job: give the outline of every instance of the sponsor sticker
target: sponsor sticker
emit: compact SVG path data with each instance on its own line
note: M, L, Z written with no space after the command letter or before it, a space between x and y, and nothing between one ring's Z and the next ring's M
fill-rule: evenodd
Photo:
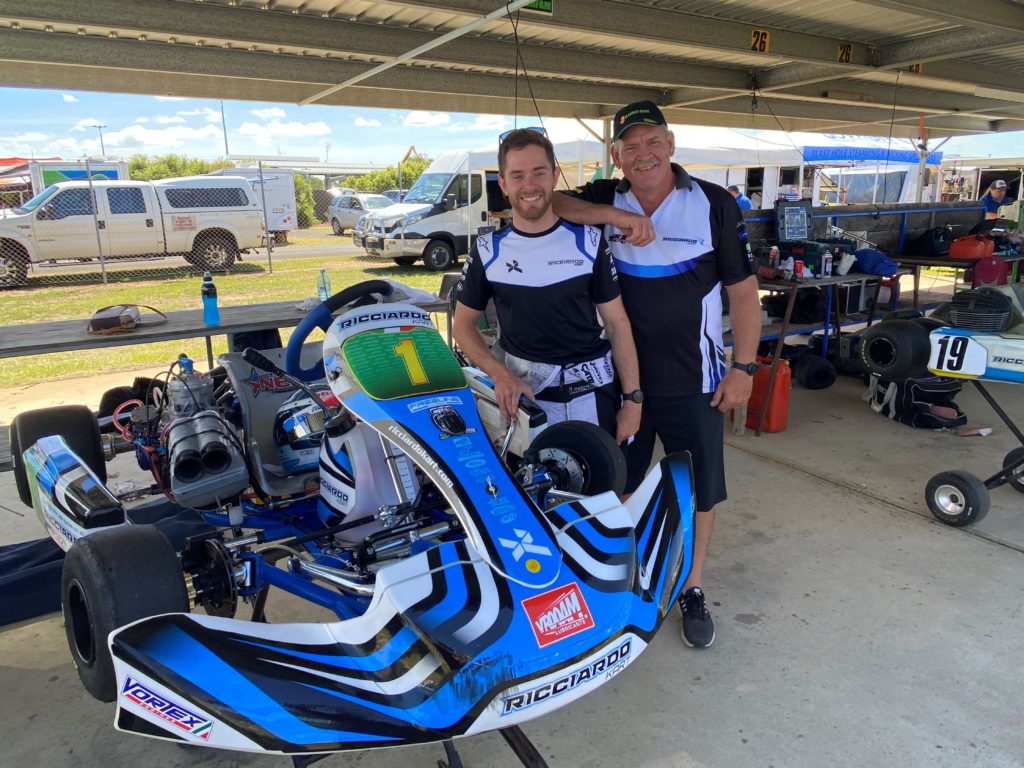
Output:
M457 396L439 396L437 397L424 398L408 404L408 410L413 413L429 408L431 409L440 406L448 406L463 405L462 399Z
M596 625L577 583L573 583L524 600L522 604L530 620L532 629L538 644L541 648L577 634Z
M121 690L121 696L145 710L159 717L178 728L207 742L213 727L213 721L186 708L167 697L157 693L141 683L128 676Z
M529 708L534 705L576 689L602 677L606 681L624 669L631 660L631 640L626 640L594 661L568 672L557 679L512 695L501 697L501 717Z

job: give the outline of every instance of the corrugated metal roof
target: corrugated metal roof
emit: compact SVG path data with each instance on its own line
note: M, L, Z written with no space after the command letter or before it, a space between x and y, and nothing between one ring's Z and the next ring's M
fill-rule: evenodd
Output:
M512 19L501 15L399 64L396 58L504 8L502 0L134 0L130 17L120 0L55 0L38 4L0 0L0 84L296 101L469 111L512 112L516 73L526 64L541 111L554 116L607 116L627 100L657 99L672 120L728 126L773 121L804 130L831 130L843 123L844 130L887 133L915 135L918 114L923 115L931 135L1024 128L1024 86L1015 75L1024 73L1024 3L1004 2L980 15L971 8L922 0L553 0L552 14L518 12ZM348 87L326 91L387 62L395 65ZM751 114L753 90L771 114Z

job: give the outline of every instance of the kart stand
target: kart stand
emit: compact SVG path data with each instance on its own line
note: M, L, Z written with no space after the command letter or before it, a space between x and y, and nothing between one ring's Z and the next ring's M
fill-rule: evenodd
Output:
M518 725L499 730L500 734L525 768L548 768L548 765L537 749ZM452 740L447 740L442 743L445 751L445 760L438 760L437 764L438 768L463 768L464 764ZM292 757L293 768L304 768L325 758L330 757L333 753L313 755L296 755Z
M1001 407L980 381L971 381L982 396L1021 444L1007 453L1003 460L1001 469L983 481L971 473L958 470L941 472L931 478L926 489L926 499L929 509L937 519L947 524L958 527L967 525L984 517L990 506L989 490L1008 484L1018 492L1024 493L1024 434Z

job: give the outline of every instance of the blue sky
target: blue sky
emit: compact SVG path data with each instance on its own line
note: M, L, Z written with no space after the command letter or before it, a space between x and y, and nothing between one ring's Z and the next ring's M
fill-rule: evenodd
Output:
M104 125L103 136L107 155L127 157L137 153L154 155L172 152L211 160L225 155L219 100L32 89L0 88L0 156L58 156L68 159L101 153L97 124ZM231 155L310 157L337 162L366 162L394 164L412 144L421 154L433 157L448 150L494 145L498 133L513 126L512 118L505 116L326 106L223 101ZM945 154L975 157L1024 157L1024 131L1005 134L955 138L941 148ZM732 147L748 143L751 132L726 129L676 130L678 144L689 140ZM544 122L555 142L590 137L573 119L548 119ZM789 146L789 138L779 132L763 131L757 138ZM519 118L519 125L536 125L536 118ZM593 130L600 132L599 122L588 121ZM905 140L898 141L899 148L909 148Z
M103 124L103 139L107 155L158 154L173 152L211 160L225 155L219 101L73 91L0 88L0 156L59 156L67 159L100 153L99 131L93 126ZM422 155L435 156L446 150L481 147L495 142L499 133L513 126L513 120L502 116L401 110L223 101L231 155L305 156L336 162L367 162L395 164L412 144ZM555 140L585 138L588 134L573 120L545 120ZM536 125L536 118L520 119L520 124Z

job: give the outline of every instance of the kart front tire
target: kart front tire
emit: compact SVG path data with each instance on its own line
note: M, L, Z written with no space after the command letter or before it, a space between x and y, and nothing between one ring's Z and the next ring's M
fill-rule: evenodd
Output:
M116 679L107 641L110 632L142 618L168 613L189 612L189 601L179 560L172 545L162 533L150 524L104 530L77 540L69 550L63 567L61 589L63 615L68 645L81 682L93 698L109 703L116 698Z
M92 411L84 405L71 405L32 410L16 415L10 427L10 441L16 487L21 501L28 506L32 506L31 491L22 453L42 437L56 435L62 437L69 447L97 476L101 482L107 482L106 465L101 446L98 423Z
M538 456L542 461L559 463L559 452L563 452L577 462L583 470L582 483L556 483L556 489L587 495L595 495L608 491L622 494L626 479L626 465L623 453L612 437L603 428L588 422L571 420L557 423L543 430L534 440L528 450L529 455ZM556 470L553 474L556 478L564 475Z
M980 520L987 514L990 504L989 492L982 480L970 473L963 471L947 471L939 473L931 478L926 487L926 502L933 515L941 522L954 527L962 527Z
M1024 457L1024 447L1019 447L1013 449L1007 453L1003 460L1002 465L1004 469L1015 464ZM1024 468L1020 468L1007 481L1010 486L1017 492L1024 493Z

